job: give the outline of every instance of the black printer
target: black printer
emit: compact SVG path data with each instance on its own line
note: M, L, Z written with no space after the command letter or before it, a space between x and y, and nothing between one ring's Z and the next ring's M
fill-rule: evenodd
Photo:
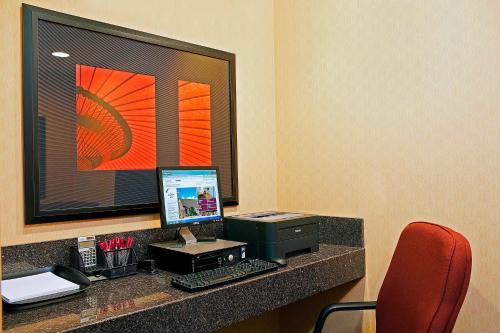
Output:
M275 212L261 212L248 214L229 216L225 217L224 224L224 239L238 241L247 243L247 255L251 258L255 258L274 261L277 260L283 260L287 257L306 252L314 252L319 250L319 238L318 234L319 224L319 216L299 213Z

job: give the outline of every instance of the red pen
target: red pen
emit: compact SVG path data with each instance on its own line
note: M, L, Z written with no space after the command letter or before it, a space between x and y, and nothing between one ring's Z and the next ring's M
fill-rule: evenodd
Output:
M106 251L106 244L100 241L98 241L98 246L104 251Z
M132 248L134 240L133 237L129 236L127 239L126 246L126 248Z

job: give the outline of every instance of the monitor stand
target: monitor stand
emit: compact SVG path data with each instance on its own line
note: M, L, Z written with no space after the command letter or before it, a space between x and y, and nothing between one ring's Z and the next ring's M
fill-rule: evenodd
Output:
M197 239L196 238L192 233L189 228L190 227L181 227L178 232L179 238L182 242L183 243L186 245L196 244L197 243Z
M172 247L180 248L179 247L194 245L198 243L211 242L216 242L216 238L215 235L211 236L199 236L198 238L194 236L189 228L190 227L181 227L178 232L178 241L172 243Z

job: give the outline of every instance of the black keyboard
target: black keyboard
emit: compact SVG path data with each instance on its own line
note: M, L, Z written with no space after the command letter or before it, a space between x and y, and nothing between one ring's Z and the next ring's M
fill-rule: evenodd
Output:
M174 277L171 282L172 286L191 292L207 289L245 279L254 276L277 270L279 266L278 264L256 259L249 259L232 266L227 266Z

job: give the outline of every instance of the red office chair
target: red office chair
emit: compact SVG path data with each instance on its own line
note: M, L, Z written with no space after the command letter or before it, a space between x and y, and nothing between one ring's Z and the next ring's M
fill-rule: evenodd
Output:
M377 333L451 333L467 292L471 271L471 250L467 239L460 234L446 227L424 222L416 222L408 225L402 232L376 302L339 303L326 306L322 311L316 323L313 333L321 333L327 316L333 312L342 311L376 309L376 321Z

